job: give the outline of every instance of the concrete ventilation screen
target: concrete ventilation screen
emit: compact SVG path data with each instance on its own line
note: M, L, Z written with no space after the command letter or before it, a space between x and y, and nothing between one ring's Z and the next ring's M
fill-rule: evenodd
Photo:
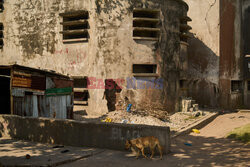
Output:
M4 0L0 0L0 12L3 12L4 8Z
M159 36L160 32L160 28L158 28L158 27L160 20L160 10L154 9L134 9L133 12L133 39L136 40L147 40L158 41Z
M187 42L188 38L192 37L191 36L189 32L189 30L193 29L188 25L187 26L187 22L192 21L189 17L185 16L185 17L180 18L180 40L184 42Z
M138 64L134 64L133 67L133 73L135 74L139 74L137 73L141 74L143 73L146 74L154 74L156 73L157 65L146 65Z
M87 84L87 77L73 77L74 83L74 105L88 105L89 91L88 93Z
M88 41L89 35L88 31L89 27L88 18L89 20L89 15L88 11L79 11L77 12L63 13L59 15L63 17L63 21L61 24L63 28L63 32L62 30L61 32L63 36L63 43L71 43L86 42Z
M4 24L0 23L0 49L2 49L4 44L3 41L3 31L4 27L3 29L3 25Z
M243 87L242 81L236 80L232 81L231 82L231 91L234 92L241 92L242 91L242 87Z

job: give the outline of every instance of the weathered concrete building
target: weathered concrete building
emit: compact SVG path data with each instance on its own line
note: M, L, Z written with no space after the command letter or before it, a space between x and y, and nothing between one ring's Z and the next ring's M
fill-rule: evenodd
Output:
M82 105L88 105L88 109L89 113L104 113L108 111L123 108L130 103L137 109L154 108L167 110L171 112L179 110L179 99L180 95L179 86L179 79L186 78L185 73L187 66L187 60L186 56L188 32L190 28L186 23L191 20L187 17L188 5L181 0L76 0L9 0L7 1L1 1L0 26L0 61L2 65L15 63L31 67L53 70L64 74L68 74L74 78L75 82L75 103ZM128 86L132 83L132 87ZM83 103L84 100L88 102Z
M201 104L213 107L219 107L227 109L250 108L250 76L249 78L250 66L249 58L250 50L250 26L249 22L250 14L250 0L200 0L184 0L189 5L190 9L188 14L193 20L189 23L192 27L193 38L188 41L189 47L188 51L189 73L189 79L185 81L188 89L188 94L200 104Z

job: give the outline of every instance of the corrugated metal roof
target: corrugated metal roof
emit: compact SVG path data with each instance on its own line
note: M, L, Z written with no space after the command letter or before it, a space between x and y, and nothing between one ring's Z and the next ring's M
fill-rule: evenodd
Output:
M25 70L33 72L37 72L43 74L51 76L55 76L67 79L70 79L70 77L56 72L52 70L42 69L40 69L29 67L16 64L11 64L13 65L0 65L0 69L3 68L12 68L16 69Z

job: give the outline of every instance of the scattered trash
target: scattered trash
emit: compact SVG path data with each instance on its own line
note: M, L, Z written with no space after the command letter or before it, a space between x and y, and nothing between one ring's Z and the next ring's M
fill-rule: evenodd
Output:
M61 151L61 153L65 153L70 151L68 150L65 150Z
M124 119L122 119L121 123L127 124L128 122L128 120Z
M192 144L190 143L183 143L187 146L192 146Z
M112 119L111 118L107 118L101 121L102 122L108 122L108 123L112 122Z
M65 146L61 145L57 145L55 146L51 147L53 148L63 148Z
M127 112L130 112L132 105L133 104L128 104L127 109L126 108Z
M197 129L192 129L193 132L199 134L201 132Z
M25 157L27 158L25 159L30 159L32 157L28 154L27 153Z

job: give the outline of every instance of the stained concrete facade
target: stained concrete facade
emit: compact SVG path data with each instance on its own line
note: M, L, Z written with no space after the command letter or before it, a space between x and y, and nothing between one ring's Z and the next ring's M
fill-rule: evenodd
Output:
M189 71L188 90L188 95L192 97L200 104L212 107L218 107L226 109L250 108L249 87L249 69L248 65L249 61L246 57L249 55L249 34L249 16L250 2L247 0L211 0L207 1L203 0L198 1L192 0L184 0L190 7L188 14L192 19L191 25L194 38L192 38L188 41L189 45L188 52Z
M26 66L52 70L64 74L77 77L93 77L97 79L94 83L99 88L88 89L89 96L88 101L88 110L92 113L104 113L108 111L108 104L123 107L130 103L137 109L149 108L155 108L167 110L170 112L177 111L179 107L179 87L180 71L183 63L180 59L180 19L186 16L188 9L187 4L181 0L111 0L107 1L99 0L17 0L8 0L3 3L4 8L0 16L0 20L3 24L3 47L0 51L0 60L1 64L11 64L15 63ZM64 43L62 34L63 28L63 14L68 13L77 12L80 11L88 11L88 40L80 43ZM133 9L159 11L159 22L157 26L159 33L157 40L137 40L133 39ZM153 75L146 75L141 77L152 79L162 78L163 80L161 89L126 89L126 78L129 77L136 78L137 81L141 79L133 74L133 64L142 64L157 65ZM120 79L125 80L122 84L115 82L122 88L120 91L113 93L113 99L116 103L108 102L104 87L106 79Z

